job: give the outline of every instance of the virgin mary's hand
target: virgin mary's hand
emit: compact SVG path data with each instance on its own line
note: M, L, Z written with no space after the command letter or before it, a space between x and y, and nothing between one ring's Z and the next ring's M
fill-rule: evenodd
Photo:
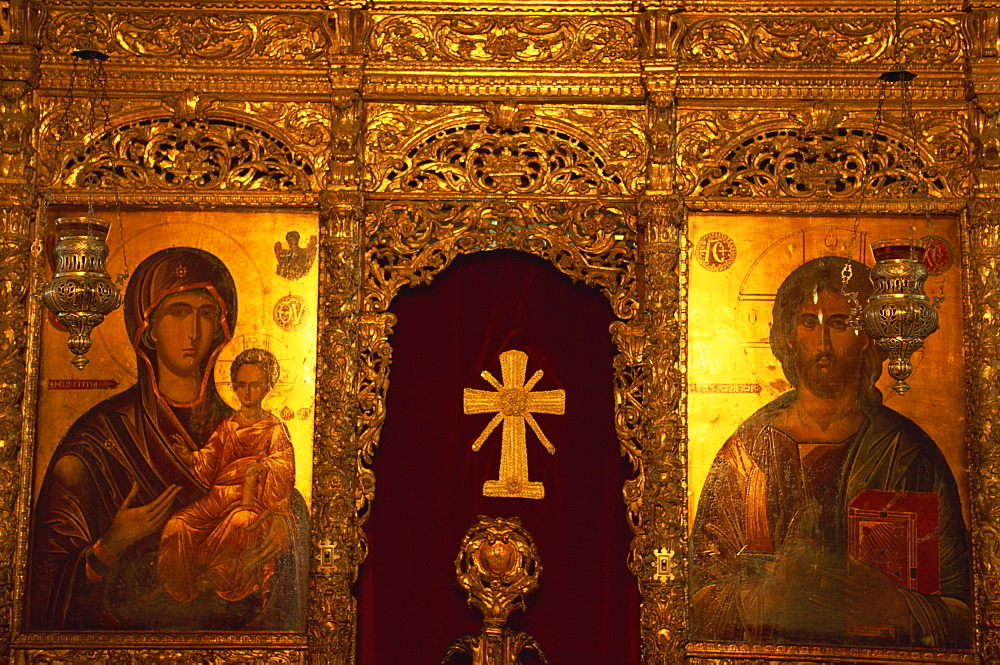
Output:
M132 508L128 507L139 491L135 483L117 511L110 527L101 540L104 548L110 555L115 557L136 542L161 529L170 514L173 501L180 489L179 485L170 485L155 499L148 504Z

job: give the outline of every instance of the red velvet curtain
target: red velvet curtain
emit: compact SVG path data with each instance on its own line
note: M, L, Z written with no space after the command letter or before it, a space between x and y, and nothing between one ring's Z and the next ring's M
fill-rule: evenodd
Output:
M476 516L519 517L538 545L543 569L538 590L528 598L527 612L514 611L509 624L536 637L553 665L622 665L639 662L639 597L635 579L625 568L630 536L621 491L630 469L621 457L613 422L614 404L612 371L613 347L607 327L614 319L608 302L600 292L574 283L544 260L510 250L461 257L429 286L403 290L390 308L397 315L386 419L375 460L376 494L367 528L370 550L357 586L359 605L359 663L366 665L437 664L452 641L467 632L479 632L481 614L469 606L455 579L454 563L464 532L478 521ZM529 479L544 481L545 497L540 500L483 497L483 481L498 478L501 430L497 428L478 453L470 446L490 420L491 414L463 415L463 388L493 390L479 374L486 369L501 381L499 354L514 348L528 353L527 376L545 371L535 390L566 390L566 415L535 415L536 420L557 450L550 456L528 427Z

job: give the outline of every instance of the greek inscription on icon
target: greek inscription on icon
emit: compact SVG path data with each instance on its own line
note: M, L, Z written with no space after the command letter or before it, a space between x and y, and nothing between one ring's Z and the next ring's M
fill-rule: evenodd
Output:
M286 331L291 331L300 328L304 322L307 306L303 298L296 295L286 295L277 301L273 309L273 318L276 324Z
M296 231L290 231L286 235L287 248L283 247L280 241L275 244L274 250L277 261L276 274L290 280L298 280L309 272L315 258L317 249L317 236L311 236L305 248L299 246L300 234Z
M944 273L951 267L954 254L950 244L945 238L935 235L931 235L923 238L923 240L926 244L926 250L923 262L930 275L939 275Z
M722 272L731 267L736 257L736 247L732 238L726 234L719 232L710 232L701 237L697 242L694 254L700 266L706 270L713 272Z

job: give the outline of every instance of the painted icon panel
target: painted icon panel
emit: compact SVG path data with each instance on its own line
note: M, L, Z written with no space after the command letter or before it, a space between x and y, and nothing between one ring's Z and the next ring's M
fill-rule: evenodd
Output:
M850 645L946 649L969 649L972 635L967 471L965 467L961 284L953 253L959 245L956 219L892 217L864 218L854 234L852 219L799 216L768 216L768 234L759 234L760 220L738 215L702 215L691 218L688 405L692 563L691 576L692 635L699 640L756 643ZM940 328L915 356L910 393L898 395L885 371L886 352L851 324L851 306L844 293L859 292L863 304L872 293L870 241L930 236L928 296L945 296L939 310Z
M167 211L123 212L125 252L112 235L108 268L112 275L130 269L122 305L94 332L89 364L81 372L71 365L64 334L51 319L42 328L36 455L25 600L25 627L31 631L300 631L304 630L314 394L317 285L316 253L317 217L310 214Z

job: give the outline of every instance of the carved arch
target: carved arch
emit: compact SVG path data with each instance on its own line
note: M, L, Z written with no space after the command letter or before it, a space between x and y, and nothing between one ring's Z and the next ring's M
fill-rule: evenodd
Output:
M965 128L941 118L918 118L919 141L917 145L898 127L888 123L876 134L873 127L855 122L839 126L817 129L783 120L756 125L733 137L719 148L711 162L698 165L698 170L689 174L693 196L855 199L861 193L870 200L911 197L922 182L931 198L961 197L968 185L968 166L972 159Z
M109 130L83 136L80 141L58 156L59 172L51 188L72 190L92 187L109 192L116 184L119 190L191 191L266 192L273 193L317 191L320 187L320 167L310 157L295 148L296 141L275 128L262 126L259 121L234 114L185 116L145 113L115 119ZM113 138L108 150L108 134Z
M373 192L406 195L435 194L585 196L625 197L637 193L646 155L646 141L641 127L613 118L594 124L590 133L582 130L588 123L575 123L552 117L538 117L530 107L488 105L485 111L448 116L446 124L432 123L402 141L395 141L391 130L384 126L374 128L371 144L392 142L391 159L374 155L369 165L368 182Z
M638 242L638 217L635 203L607 203L595 200L567 202L554 199L539 201L497 201L467 199L444 201L369 201L366 213L366 247L358 395L360 410L356 460L355 505L358 517L358 538L364 552L365 536L361 529L375 496L374 458L385 416L385 404L392 351L389 337L396 318L387 309L400 288L429 282L459 255L504 248L527 252L545 258L564 274L604 292L618 318L609 329L618 350L614 360L615 392L615 425L622 455L629 461L635 473L622 487L627 519L634 534L629 561L630 569L642 581L648 508L642 499L646 476L642 450L644 378L643 351L645 337L639 317Z

